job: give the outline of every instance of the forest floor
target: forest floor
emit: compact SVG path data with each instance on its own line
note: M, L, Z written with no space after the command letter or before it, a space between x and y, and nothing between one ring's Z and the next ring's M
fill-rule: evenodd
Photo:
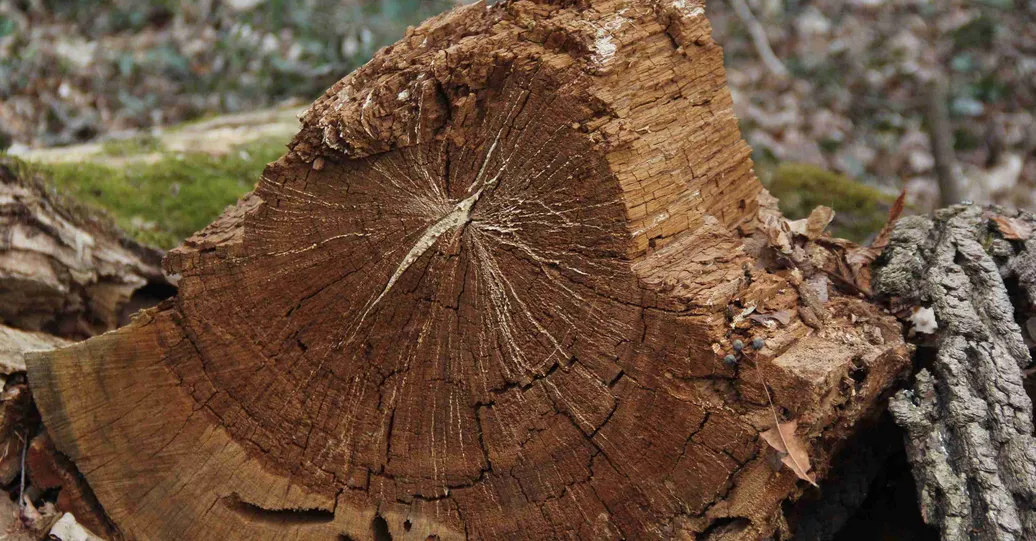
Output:
M293 130L289 118L286 132L240 142L232 133L233 158L208 162L203 154L227 156L230 148L200 154L167 142L178 123L225 114L307 102L413 24L454 4L450 0L308 1L299 6L277 1L182 2L173 0L144 4L127 0L53 2L0 0L0 149L48 163L59 186L102 206L115 202L118 223L139 238L163 246L171 246L251 187L265 163L279 155ZM924 212L938 205L931 145L924 120L928 82L935 77L948 77L957 166L971 199L1036 209L1036 4L1019 0L946 1L890 0L748 0L787 76L772 73L728 0L707 3L715 38L725 47L728 77L745 138L754 147L757 171L792 217L801 217L819 203L840 210L835 232L861 241L883 224L889 202L905 187L912 210ZM97 165L77 170L53 164L82 158ZM148 156L130 166L111 172L127 154ZM83 143L87 145L48 151L43 148ZM201 162L201 170L180 165Z

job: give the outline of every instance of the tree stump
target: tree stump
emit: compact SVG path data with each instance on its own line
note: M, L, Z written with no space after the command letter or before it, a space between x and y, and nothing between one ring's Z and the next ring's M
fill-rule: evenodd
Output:
M758 539L786 529L779 504L810 486L804 479L827 471L831 455L857 422L880 407L881 394L909 365L899 323L849 288L828 287L827 273L844 278L846 244L822 244L823 218L791 228L758 183L732 113L719 47L712 41L701 1L475 3L429 20L328 90L306 113L289 153L266 169L255 192L166 257L167 272L181 276L177 297L141 314L126 328L29 359L29 379L54 444L80 467L109 516L127 537L141 539Z
M897 224L876 279L877 290L915 308L916 330L933 335L934 358L920 370L913 388L898 392L889 405L897 423L905 429L907 450L918 488L921 510L926 522L939 528L944 540L1019 540L1036 538L1036 441L1033 436L1033 407L1024 389L1022 371L1033 362L1027 345L1032 345L1036 326L1036 242L1033 237L1036 218L1032 214L960 204L937 212L933 217L906 217ZM923 314L930 309L931 321Z

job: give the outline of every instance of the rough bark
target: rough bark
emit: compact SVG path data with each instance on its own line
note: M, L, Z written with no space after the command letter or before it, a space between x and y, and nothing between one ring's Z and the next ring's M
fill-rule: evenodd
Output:
M24 164L11 160L0 161L0 322L28 331L42 331L68 338L82 338L113 329L126 320L126 316L140 307L138 303L131 303L134 294L149 284L168 285L160 267L161 252L141 245L125 237L103 216L56 194Z
M779 504L807 488L758 435L780 421L795 421L816 473L825 474L831 455L908 363L899 323L863 299L827 286L825 268L844 268L842 245L822 246L816 242L829 216L796 233L781 219L755 177L732 111L721 60L700 1L599 2L473 4L430 20L334 86L308 110L289 153L266 169L256 191L166 257L167 271L181 276L179 294L115 332L29 359L29 378L54 444L81 468L108 514L128 537L143 539L673 539L756 539L786 529Z
M13 513L9 505L0 511L0 532L6 540L37 539L45 535L66 510L75 516L63 518L64 529L80 528L76 521L111 540L116 533L73 463L56 452L41 424L26 378L25 356L28 352L49 350L71 344L72 340L111 330L144 302L141 291L169 288L159 266L161 253L125 238L103 215L54 194L32 169L14 160L0 160L0 353L0 484L12 489Z
M1033 406L1024 389L1022 372L1032 361L1021 326L1033 316L1036 297L1034 280L1036 241L1030 239L1035 221L1031 215L975 206L955 206L928 217L906 217L897 224L875 283L879 292L895 297L898 304L933 309L938 328L934 337L935 358L918 374L912 390L899 391L889 406L898 424L906 430L906 442L926 523L938 526L945 540L1016 540L1036 538L1036 443L1033 438Z

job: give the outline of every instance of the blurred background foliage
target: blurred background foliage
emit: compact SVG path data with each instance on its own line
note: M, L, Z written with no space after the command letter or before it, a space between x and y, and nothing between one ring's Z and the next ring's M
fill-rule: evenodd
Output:
M770 45L791 75L778 78L765 65L742 20L729 7L731 0L706 2L716 39L724 46L728 78L745 138L753 147L760 176L767 181L780 163L795 162L838 173L894 194L907 188L909 202L923 212L939 205L930 127L925 112L932 97L931 81L948 80L947 109L951 133L946 133L956 154L953 169L964 185L966 198L978 202L993 202L1033 209L1036 203L1036 0L747 0L755 17L765 30Z
M174 123L207 114L243 111L269 105L290 98L313 99L331 84L367 60L375 50L400 38L406 28L455 4L447 0L199 0L163 0L147 2L138 0L0 0L0 129L9 141L32 145L59 145L85 141L101 134Z
M184 121L287 103L304 104L420 21L462 0L157 0L0 0L0 151L37 160L40 148L104 141L89 167L53 163L46 166L61 187L111 210L122 225L144 239L169 247L209 220L255 182L264 163L280 154L286 140L254 142L216 156L200 151L167 150L160 141L164 129ZM815 204L827 204L839 211L834 226L838 234L865 241L883 222L890 202L905 187L911 209L924 212L938 205L931 135L925 116L929 81L939 77L948 80L954 166L971 200L1035 208L1036 197L1036 0L745 0L788 75L775 74L763 61L744 20L732 7L736 0L709 0L707 7L716 40L725 47L728 78L745 138L754 147L758 175L782 201L782 207L792 218L804 217Z

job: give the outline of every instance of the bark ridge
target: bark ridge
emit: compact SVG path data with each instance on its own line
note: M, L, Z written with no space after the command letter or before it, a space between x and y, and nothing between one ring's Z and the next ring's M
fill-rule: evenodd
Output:
M878 292L894 297L899 303L933 309L937 329L934 334L935 359L918 373L913 389L899 391L889 405L897 423L905 429L908 454L917 483L924 519L940 529L943 539L1019 540L1036 538L1036 442L1033 437L1033 406L1023 387L1022 371L1033 362L1019 321L1028 322L1034 313L1033 262L1036 240L1006 240L993 219L1006 217L1030 228L1034 220L1030 214L960 204L927 216L904 217L896 226L875 280Z

